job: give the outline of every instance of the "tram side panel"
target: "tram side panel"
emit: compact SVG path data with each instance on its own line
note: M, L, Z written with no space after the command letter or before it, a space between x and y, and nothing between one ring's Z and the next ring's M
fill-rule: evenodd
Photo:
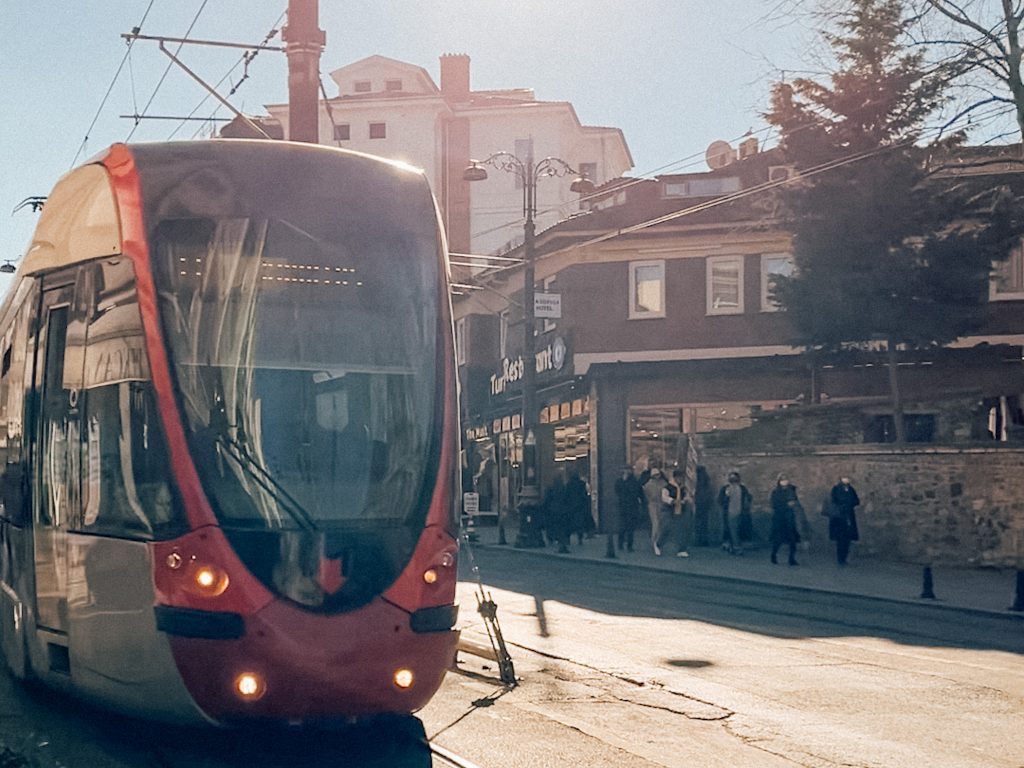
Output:
M70 670L77 690L120 711L179 721L205 721L180 679L167 636L157 630L153 609L155 603L151 541L180 534L186 527L169 475L166 447L152 389L132 264L125 256L83 264L78 267L76 302L84 335L82 346L66 348L66 369L79 356L73 367L82 374L79 381L64 381L78 386L79 432L76 451L79 457L73 474L78 481L76 509L70 514L65 581L68 613Z

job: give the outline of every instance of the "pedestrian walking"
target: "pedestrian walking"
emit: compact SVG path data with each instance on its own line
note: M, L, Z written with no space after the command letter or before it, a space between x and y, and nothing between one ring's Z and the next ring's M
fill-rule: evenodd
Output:
M590 533L594 527L593 519L590 508L590 496L586 486L575 469L570 472L569 479L565 486L566 505L568 510L571 532L576 534L580 545L582 545L584 536Z
M797 489L784 474L779 474L777 484L770 497L770 505L772 509L771 534L770 538L772 546L771 563L777 564L777 554L782 544L789 544L789 565L794 566L798 565L795 556L796 547L800 540L798 522L802 509L797 494Z
M660 467L656 465L650 468L650 476L643 485L644 494L651 526L651 540L653 549L656 555L661 555L660 547L658 543L661 530L662 506L662 491L667 483Z
M676 556L682 558L689 557L688 549L693 525L694 505L687 495L684 470L677 469L673 471L671 480L666 483L662 490L662 512L663 516L659 538L655 545L657 555L668 541L674 541L676 546Z
M860 500L848 476L842 476L838 484L833 487L830 494L829 521L829 538L836 542L837 564L846 565L848 558L851 542L859 540L859 534L855 512L855 508L860 504Z
M718 504L721 510L723 523L723 548L735 555L740 555L744 552L740 533L743 516L751 515L752 497L748 489L741 481L740 473L736 470L732 470L728 475L727 482L720 490L718 496Z
M558 544L558 553L569 553L569 548L571 527L566 498L565 485L559 473L546 490L543 503L543 514L550 544Z
M717 497L712 485L710 476L703 465L697 465L696 479L693 497L695 510L694 519L694 544L699 547L710 546L710 522L712 510L716 508Z
M619 517L618 521L617 542L619 550L634 551L634 532L641 518L646 502L641 484L634 474L632 465L624 465L620 477L616 480L614 488L617 499Z

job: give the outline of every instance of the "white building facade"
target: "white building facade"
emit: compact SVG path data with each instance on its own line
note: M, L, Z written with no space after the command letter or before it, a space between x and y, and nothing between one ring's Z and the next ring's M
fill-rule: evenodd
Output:
M424 169L441 206L452 251L484 254L501 252L522 242L522 186L514 176L488 167L489 179L471 184L463 180L462 172L472 159L482 159L498 151L509 151L524 161L531 150L536 161L548 156L561 158L599 185L632 169L633 161L621 129L582 125L569 101L537 101L531 89L475 91L470 88L470 58L465 55L442 55L439 87L424 68L375 54L330 73L339 95L320 102L319 142L399 160ZM537 186L537 226L538 232L581 209L579 196L569 190L573 177L542 179ZM288 104L266 106L288 136Z

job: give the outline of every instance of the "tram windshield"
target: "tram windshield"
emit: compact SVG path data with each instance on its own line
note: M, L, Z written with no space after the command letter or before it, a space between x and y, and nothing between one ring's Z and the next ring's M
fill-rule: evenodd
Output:
M190 446L205 489L224 528L241 549L259 548L275 532L266 578L278 581L282 563L309 572L310 546L322 559L340 557L358 543L363 563L379 560L384 571L370 580L378 588L395 574L410 553L423 524L437 460L437 336L440 287L436 213L425 184L396 183L356 188L312 171L300 204L284 189L264 187L247 195L237 190L231 205L211 202L205 216L194 191L167 194L188 205L170 204L148 225L158 303ZM222 190L225 182L215 178L213 188Z

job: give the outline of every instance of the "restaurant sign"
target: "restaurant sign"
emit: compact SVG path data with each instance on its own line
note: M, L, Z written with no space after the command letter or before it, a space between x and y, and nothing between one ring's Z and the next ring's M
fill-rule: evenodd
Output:
M563 337L555 337L550 343L535 353L535 370L538 375L551 371L560 371L565 366L567 351ZM509 386L521 380L525 373L525 364L521 355L514 359L504 358L500 372L490 377L491 393L494 396L503 394Z

